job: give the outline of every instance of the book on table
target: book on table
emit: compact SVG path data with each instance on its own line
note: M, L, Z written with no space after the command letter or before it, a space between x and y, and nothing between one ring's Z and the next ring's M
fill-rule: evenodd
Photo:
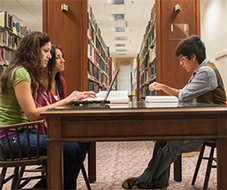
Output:
M178 98L175 96L146 96L145 100L145 104L147 108L152 107L150 108L155 107L177 107L179 102Z
M128 104L129 100L128 93L128 91L118 90L114 91L110 91L108 98L107 96L107 101L111 104ZM107 92L105 91L101 91L96 94L97 97L96 98L97 100L101 100L104 99Z
M130 107L128 105L129 102L128 91L117 90L115 91L110 91L110 93L107 99L107 100L109 103L109 107L112 108L126 108ZM97 99L103 99L104 96L105 98L105 92L107 91L99 91L101 92L97 93Z

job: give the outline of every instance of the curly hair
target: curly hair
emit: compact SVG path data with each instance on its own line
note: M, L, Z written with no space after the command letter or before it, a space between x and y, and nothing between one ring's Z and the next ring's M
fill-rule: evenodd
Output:
M46 91L47 87L47 78L44 73L45 73L44 70L41 65L40 55L41 53L41 47L42 47L47 43L51 41L51 40L50 36L43 32L35 31L26 35L22 40L19 46L14 55L14 56L5 72L3 74L1 78L1 84L2 95L6 95L8 90L7 86L7 82L11 75L14 70L18 68L23 67L27 70L30 75L31 79L31 86L33 93L35 90L38 82L39 86L38 93L39 98L43 91Z

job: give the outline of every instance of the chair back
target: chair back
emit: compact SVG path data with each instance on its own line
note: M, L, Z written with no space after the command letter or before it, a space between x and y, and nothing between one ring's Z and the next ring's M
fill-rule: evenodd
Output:
M24 123L9 125L0 127L1 133L5 138L5 142L4 147L0 140L0 165L1 169L0 178L0 189L2 189L3 185L12 179L11 189L20 189L26 185L30 180L35 179L42 179L46 177L47 156L40 156L40 128L43 123L43 120L28 122ZM36 135L37 147L31 147L30 141L31 143L30 135L32 133ZM27 142L25 147L20 137L20 132L24 132L26 142ZM41 172L41 174L37 174L32 176L24 176L24 172ZM8 167L15 168L10 175L6 175ZM34 166L32 169L28 170L25 168L28 166ZM16 141L18 146L13 145Z
M5 153L3 149L5 148L1 145L0 146L0 159L3 161L14 161L15 159L18 160L28 160L37 158L38 160L39 156L39 152L40 136L39 130L40 132L40 126L43 122L43 120L38 120L40 121L29 122L11 125L5 126L0 128L3 132L2 134L4 134L6 139L8 151L7 156ZM36 154L33 153L33 155L31 154L30 135L29 135L31 132L37 135L37 141ZM27 151L26 152L26 157L22 152L22 148L24 148L21 144L21 139L20 141L19 135L22 131L26 133L27 147L25 151L24 149L23 152ZM13 151L16 151L12 149L12 143L16 141L18 145L17 148L18 155L14 155ZM9 136L14 133L13 142L11 142Z

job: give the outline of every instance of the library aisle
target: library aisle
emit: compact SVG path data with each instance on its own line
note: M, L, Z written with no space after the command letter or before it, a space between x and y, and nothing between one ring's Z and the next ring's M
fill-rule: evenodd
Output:
M97 180L95 183L91 183L91 188L94 190L122 190L121 184L123 180L127 178L132 176L136 176L140 175L147 165L151 157L154 144L154 141L138 141L134 142L127 141L123 142L96 142L97 150ZM197 178L196 185L192 187L191 182L192 178L197 161L198 155L199 152L195 152L194 156L188 157L184 157L182 160L182 173L182 182L177 182L173 180L173 169L171 166L170 180L168 190L202 190L204 179L205 172L206 168L206 161L203 161ZM217 170L212 168L208 188L210 190L217 190L217 177L216 179ZM78 179L78 186L77 184L79 190L86 190L86 186L83 178L80 172ZM9 184L3 188L5 189L10 188ZM87 168L87 159L85 162L85 168ZM209 149L206 149L206 155L209 151ZM30 188L32 185L30 183Z

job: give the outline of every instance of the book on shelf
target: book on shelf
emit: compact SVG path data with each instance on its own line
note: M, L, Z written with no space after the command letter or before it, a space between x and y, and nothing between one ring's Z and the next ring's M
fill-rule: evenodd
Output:
M149 55L149 61L152 62L153 62L153 61L156 57L156 51L155 47L151 48L150 48L148 53Z
M0 47L0 64L3 65L8 65L10 60L12 59L13 55L14 52L4 49L6 48Z
M88 42L88 57L93 63L94 61L94 49L91 43L92 42Z
M155 107L177 107L179 102L177 97L175 96L146 96L145 101L145 106L149 108L150 106L150 108Z
M99 77L99 71L97 67L95 65L93 68L93 76L96 81L98 81Z
M6 12L5 11L1 11L0 14L0 26L4 28L6 24L5 25Z
M12 27L12 18L10 14L6 11L0 11L0 25L1 27L11 29Z
M93 82L88 80L88 91L94 91L93 88Z
M98 91L99 93L99 87L98 83L92 81L88 81L88 91L93 91L97 93Z
M88 72L91 78L92 76L93 78L94 73L93 70L94 66L92 62L89 60L88 61Z
M2 47L0 47L0 65L3 65L4 63L4 48Z
M99 74L98 82L101 84L102 84L103 73L101 71Z
M17 35L21 36L20 25L20 23L18 22L13 22L13 33L17 34Z
M99 92L99 84L95 82L93 82L93 91L95 92Z
M2 65L0 62L0 76L4 73L7 68L7 66L6 65Z

